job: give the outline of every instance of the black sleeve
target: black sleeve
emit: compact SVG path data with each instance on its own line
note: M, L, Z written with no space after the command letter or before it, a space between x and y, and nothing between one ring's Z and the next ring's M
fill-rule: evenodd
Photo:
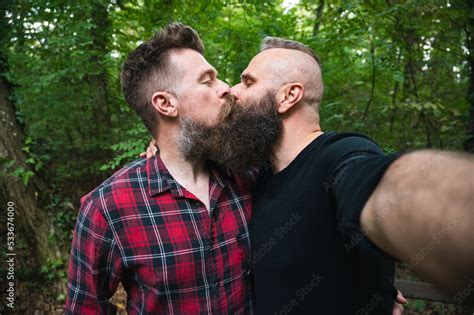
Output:
M338 142L332 149L334 161L331 174L331 192L337 211L338 228L343 237L345 249L353 258L352 274L354 278L354 294L353 309L355 313L364 314L391 314L393 306L394 279L395 261L376 248L362 233L359 222L360 214L366 202L376 187L389 165L396 159L397 155L384 155L382 150L371 140L361 137L351 137Z
M367 247L363 250L377 250L374 246L362 233L359 220L361 212L365 204L383 176L386 170L399 155L384 155L383 151L373 142L367 138L357 137L350 137L336 143L331 150L334 161L331 168L331 191L332 197L336 205L338 228L346 242L346 248L348 251L354 248Z

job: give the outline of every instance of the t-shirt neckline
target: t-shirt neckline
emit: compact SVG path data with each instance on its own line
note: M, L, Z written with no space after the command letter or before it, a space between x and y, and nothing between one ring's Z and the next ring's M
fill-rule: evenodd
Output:
M307 145L303 149L284 169L274 174L270 168L270 176L273 178L280 178L285 176L294 166L298 164L299 160L303 159L307 154L308 150L309 151L316 146L330 135L336 133L334 132L327 132L329 133L324 133L314 139Z

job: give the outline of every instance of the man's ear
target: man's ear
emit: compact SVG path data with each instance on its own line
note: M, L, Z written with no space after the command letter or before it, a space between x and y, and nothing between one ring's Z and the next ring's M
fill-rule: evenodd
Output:
M302 99L304 92L304 87L301 83L295 82L291 82L293 83L288 83L282 86L279 90L276 95L277 107L277 111L279 114L283 114L287 112L292 108Z
M152 95L151 102L152 104L155 109L161 114L168 117L175 117L178 115L178 111L176 106L177 104L177 99L172 93L166 92L156 92Z

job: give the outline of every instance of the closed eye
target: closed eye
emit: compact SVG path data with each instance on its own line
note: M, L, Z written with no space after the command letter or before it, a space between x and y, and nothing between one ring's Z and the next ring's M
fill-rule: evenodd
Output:
M198 82L200 82L201 84L212 85L215 80L217 76L217 72L213 69L209 69L205 71L199 76L199 78Z
M255 83L255 80L251 75L247 74L243 74L241 77L241 82L245 85L243 86L249 87Z

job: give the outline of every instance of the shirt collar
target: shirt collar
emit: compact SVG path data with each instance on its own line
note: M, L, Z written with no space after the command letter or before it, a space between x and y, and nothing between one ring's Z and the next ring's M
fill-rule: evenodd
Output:
M169 172L158 153L156 156L147 160L146 167L148 178L149 195L152 197L169 189L173 195L177 197L183 197L184 195L183 187L179 184ZM225 187L227 182L228 178L232 176L231 172L227 168L221 167L212 162L208 162L210 178L210 185L214 182L221 187Z
M214 180L219 186L224 187L225 187L228 180L232 175L231 171L227 168L221 166L217 164L212 162L208 162L208 164L210 172L210 180L212 181Z

